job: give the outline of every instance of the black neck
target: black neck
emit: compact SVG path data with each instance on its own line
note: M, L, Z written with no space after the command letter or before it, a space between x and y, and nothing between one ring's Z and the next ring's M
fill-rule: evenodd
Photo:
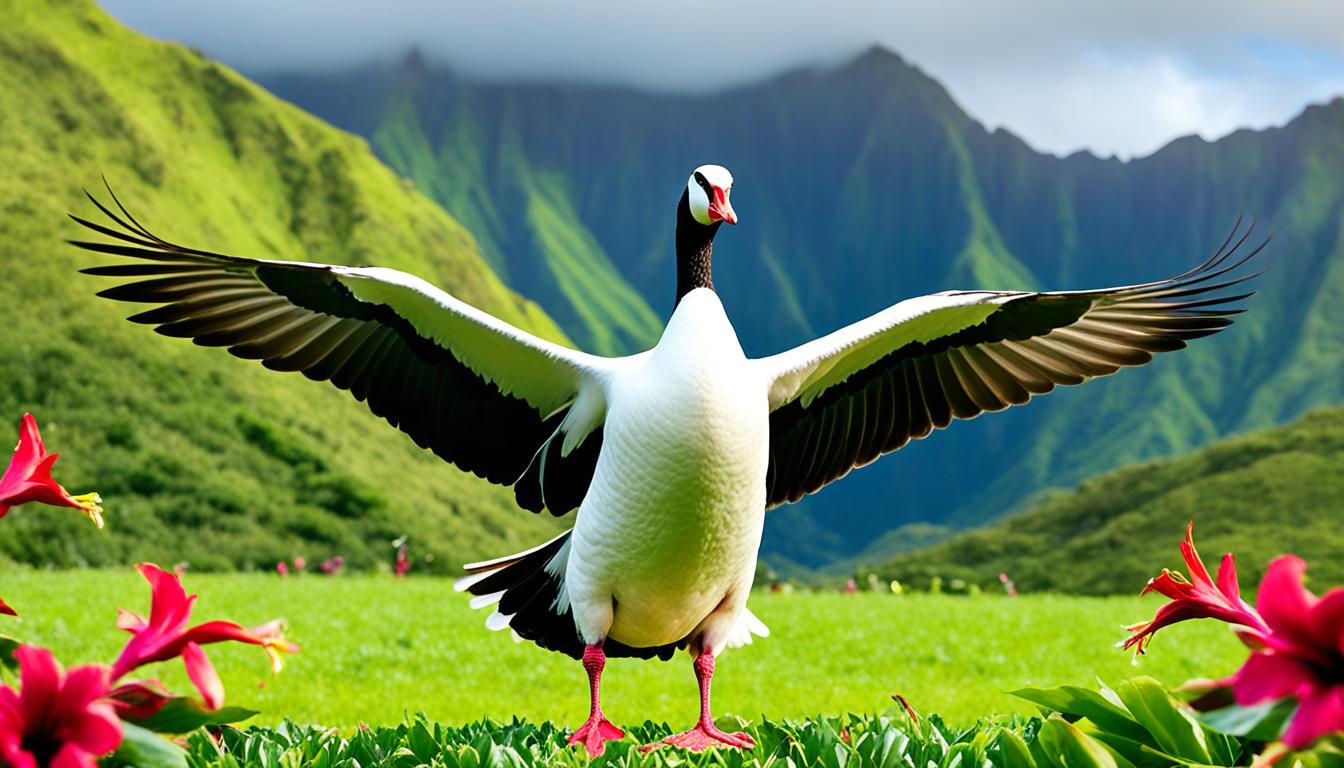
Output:
M677 283L675 305L690 291L699 288L714 289L712 278L712 255L713 239L722 222L705 225L697 221L690 212L688 192L684 192L679 204L675 239L677 263Z

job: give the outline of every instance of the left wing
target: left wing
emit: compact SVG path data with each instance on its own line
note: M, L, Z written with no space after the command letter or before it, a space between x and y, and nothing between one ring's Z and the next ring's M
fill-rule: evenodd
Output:
M224 347L235 356L258 360L271 370L299 372L313 380L331 382L443 459L492 482L512 487L520 506L561 516L577 506L587 489L600 448L605 407L600 381L620 360L590 355L543 340L460 300L417 277L391 269L245 258L185 247L158 237L133 218L113 195L120 216L90 196L112 227L74 216L74 221L112 241L71 241L78 247L132 261L84 269L88 273L122 280L98 295L115 300L160 305L130 317L168 336L190 338L198 345Z
M1253 294L1230 294L1225 290L1260 274L1231 274L1264 249L1267 239L1241 259L1231 260L1255 228L1253 224L1239 236L1240 222L1212 258L1187 273L1163 281L1091 291L1043 292L953 291L907 300L824 337L776 355L753 361L770 385L770 463L767 485L769 507L796 500L889 452L959 420L1021 404L1060 385L1074 385L1152 360L1153 353L1182 349L1190 339L1210 335L1231 324L1230 317L1244 310L1221 308Z

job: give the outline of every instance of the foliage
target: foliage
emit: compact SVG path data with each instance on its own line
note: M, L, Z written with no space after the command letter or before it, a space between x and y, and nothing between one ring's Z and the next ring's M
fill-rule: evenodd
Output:
M1103 686L1099 691L1069 686L1049 690L1023 689L1015 693L1061 715L1063 719L1052 718L1046 723L1051 735L1030 746L1036 765L1053 765L1049 755L1072 752L1089 755L1079 765L1118 766L1151 765L1240 765L1247 756L1245 746L1239 739L1216 731L1198 719L1192 711L1152 678L1140 677L1121 682L1114 690ZM1062 724L1084 718L1091 722L1090 734Z
M1032 510L985 528L966 532L924 550L902 554L873 569L882 576L924 589L932 577L957 578L988 588L997 588L999 572L1009 573L1022 591L1053 591L1086 594L1133 592L1164 567L1177 564L1169 542L1179 537L1189 519L1198 519L1201 548L1210 557L1234 550L1242 567L1257 573L1276 555L1291 551L1312 562L1312 578L1327 584L1344 583L1344 562L1336 555L1344 546L1344 532L1336 522L1344 487L1344 408L1314 411L1294 424L1217 442L1185 457L1155 461L1118 470L1084 482L1071 492L1056 494Z
M87 0L0 0L0 229L1 301L9 310L0 344L0 433L8 434L26 409L44 415L44 436L65 451L61 479L73 488L96 488L108 498L106 532L70 519L18 510L9 515L0 558L52 567L188 561L194 569L271 568L278 560L302 555L315 562L339 553L355 569L392 566L391 540L411 532L420 568L451 573L460 563L522 549L552 535L557 523L517 512L510 493L446 465L334 388L159 336L124 321L127 308L93 297L107 283L77 272L99 260L66 245L61 238L83 236L65 213L90 213L81 189L97 187L104 175L143 222L184 243L254 256L385 265L421 274L486 310L552 338L564 337L539 309L506 288L485 265L469 233L375 159L364 142L307 116L202 55L129 32Z
M192 737L188 762L194 768L254 766L300 768L427 766L447 768L486 766L560 766L681 767L720 766L724 768L815 766L830 768L1154 768L1246 766L1264 743L1221 732L1196 718L1191 710L1151 678L1139 677L1109 688L1024 689L1017 694L1042 705L1040 717L982 720L967 728L952 728L936 715L925 718L898 710L882 716L849 715L751 723L727 718L718 724L725 729L745 729L758 746L747 752L712 750L699 755L663 749L643 754L635 746L660 739L673 731L668 725L649 722L627 730L627 739L610 743L604 756L591 761L581 749L566 745L567 731L548 722L538 725L516 719L503 724L486 720L455 728L431 722L422 714L395 726L362 726L349 733L287 721L274 728L223 729L217 742L202 736ZM1344 757L1329 744L1295 757L1297 766L1339 766Z
M644 754L636 746L658 740L673 732L666 724L649 723L629 729L625 740L610 743L605 755L590 762L582 750L565 745L566 731L548 723L538 725L516 720L504 725L486 721L455 728L429 722L421 715L396 727L361 728L350 734L287 722L273 729L224 730L218 749L208 738L193 738L189 762L192 768L284 765L299 768L350 766L498 766L687 766L824 766L828 768L917 765L921 768L953 768L957 766L1007 766L995 737L1000 729L984 724L963 730L951 728L936 717L914 722L903 715L875 716L850 715L796 721L749 723L734 720L722 727L743 728L758 742L752 752L710 751L697 755L667 748Z

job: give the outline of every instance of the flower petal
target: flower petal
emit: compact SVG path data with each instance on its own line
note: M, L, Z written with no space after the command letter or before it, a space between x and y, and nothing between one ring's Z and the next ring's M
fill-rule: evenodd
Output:
M22 645L15 650L14 654L20 665L20 698L23 709L29 718L43 719L50 709L59 690L61 678L61 670L52 653L47 649L29 645Z
M108 668L97 665L90 665L72 668L64 677L52 715L62 717L84 710L92 702L106 695L108 691Z
M1344 730L1344 687L1334 686L1318 690L1309 695L1303 696L1288 728L1284 734L1283 740L1291 749L1298 750L1307 748L1321 736L1330 733Z
M117 628L134 634L144 630L148 625L144 618L133 612L125 609L119 609L116 624Z
M189 677L200 693L207 709L214 710L219 709L224 699L224 689L221 681L203 649L195 643L189 643L182 648L182 656Z
M113 706L106 702L97 702L88 706L85 711L72 721L74 732L68 735L68 741L77 744L85 750L95 755L101 755L112 751L121 743L123 736L122 724Z
M184 628L189 616L194 597L188 598L177 576L150 563L142 563L135 567L151 585L151 610L148 624L162 631L175 633Z
M1330 590L1319 599L1311 611L1310 622L1319 647L1332 650L1337 654L1344 655L1344 588L1337 588Z
M48 764L49 768L97 768L97 761L95 757L72 742L64 743Z
M1225 554L1220 563L1217 578L1218 589L1234 604L1243 603L1240 594L1238 578L1236 572L1234 555L1230 552Z
M35 418L29 413L25 413L21 420L18 443L8 468L0 482L0 487L11 479L11 475L20 476L26 478L32 470L46 455Z
M2 599L0 599L0 615L18 616L17 612Z
M1303 585L1306 564L1301 558L1291 555L1286 555L1277 558L1271 562L1261 582L1257 598L1257 609L1276 636L1309 647L1314 646L1310 615L1316 599Z
M185 642L194 643L202 645L227 641L234 641L259 645L264 644L264 639L254 634L237 623L217 620L202 623L185 631L182 636Z
M30 753L23 751L18 742L12 745L0 743L0 763L10 768L40 768L36 760Z
M1180 549L1190 575L1190 581L1198 587L1212 587L1213 583L1207 570L1199 556L1193 541L1193 521L1189 521L1185 540L1181 542Z
M1252 654L1232 678L1233 691L1238 703L1245 706L1283 698L1290 695L1298 695L1313 688L1315 680L1313 670L1293 657L1283 654L1258 652Z

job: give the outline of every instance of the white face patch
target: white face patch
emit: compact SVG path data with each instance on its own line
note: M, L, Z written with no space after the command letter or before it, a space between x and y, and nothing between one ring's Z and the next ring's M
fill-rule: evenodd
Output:
M710 201L708 194L697 179L697 175L701 176L712 185L720 188L728 192L733 184L732 174L722 166L709 164L698 167L689 178L687 186L689 205L692 216L698 222L705 225L712 224L708 213Z

